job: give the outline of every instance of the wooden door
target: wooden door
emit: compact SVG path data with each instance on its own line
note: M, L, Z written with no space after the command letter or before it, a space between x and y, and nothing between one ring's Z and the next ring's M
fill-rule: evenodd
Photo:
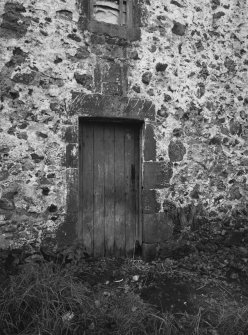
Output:
M89 254L96 256L106 256L110 255L119 256L127 256L133 254L136 240L139 240L140 232L139 199L139 184L140 156L139 141L140 125L135 123L122 123L106 122L86 121L83 119L80 125L80 212L79 233Z

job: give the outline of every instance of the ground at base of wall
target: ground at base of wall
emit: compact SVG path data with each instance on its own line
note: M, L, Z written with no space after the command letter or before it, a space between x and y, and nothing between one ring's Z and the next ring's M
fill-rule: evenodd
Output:
M138 259L83 259L60 265L42 260L41 256L29 260L25 263L5 270L5 283L0 291L0 309L2 314L0 318L0 328L6 332L2 334L19 334L20 332L46 334L50 331L53 335L66 334L113 334L128 335L135 334L208 335L235 335L248 333L248 287L245 278L238 276L226 277L213 259L212 269L208 269L211 259L205 263L207 256L202 254L200 267L200 259L194 263L195 267L189 266L192 261L184 257L177 259L169 258L148 263ZM35 307L33 322L28 314L24 319L25 311L29 312ZM23 322L18 324L18 313L22 313ZM17 304L25 308L19 311ZM37 324L35 317L40 320Z

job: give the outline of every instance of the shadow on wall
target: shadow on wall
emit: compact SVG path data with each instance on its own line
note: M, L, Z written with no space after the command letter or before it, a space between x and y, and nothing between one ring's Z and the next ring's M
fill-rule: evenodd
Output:
M166 199L163 204L163 210L166 215L166 219L167 223L170 222L170 226L173 226L173 230L170 237L166 239L156 243L151 244L143 243L142 248L142 255L145 260L148 261L159 258L175 257L179 256L179 258L187 255L194 251L195 249L191 240L192 235L197 236L206 224L210 223L205 219L205 217L203 209L202 204L193 205L195 204L190 204L184 207L178 207L172 202Z
M198 227L199 223L199 219L202 215L202 208L201 204L196 205L192 204L187 205L189 206L183 207L178 207L173 203L167 200L165 200L163 204L163 207L164 211L172 221L174 227L173 234L174 238L178 238L182 231L185 227L186 227L192 231L196 231Z

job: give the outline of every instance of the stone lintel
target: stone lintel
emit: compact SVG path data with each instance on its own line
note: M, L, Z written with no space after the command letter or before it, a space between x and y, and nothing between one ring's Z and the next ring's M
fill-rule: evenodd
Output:
M109 95L93 94L87 94L79 93L73 100L68 113L72 116L76 115L78 116L101 117L121 118L142 120L147 119L154 121L155 119L155 106L151 101L139 99L124 97L113 96Z

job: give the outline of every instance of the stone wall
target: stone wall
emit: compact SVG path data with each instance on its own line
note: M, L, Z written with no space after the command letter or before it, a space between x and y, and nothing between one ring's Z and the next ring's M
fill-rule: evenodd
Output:
M139 40L131 42L105 35L91 33L84 29L82 7L74 0L21 0L17 1L0 1L0 40L0 88L1 92L0 121L0 248L19 247L27 243L38 247L44 238L60 237L61 227L66 227L67 232L71 232L71 239L75 238L75 231L71 227L77 220L77 214L72 208L70 182L78 183L74 173L77 148L77 129L71 107L79 95L101 94L143 101L155 107L155 119L146 123L145 141L149 143L144 152L147 163L144 172L145 189L143 193L144 221L144 242L151 244L168 239L178 231L187 230L203 222L213 222L217 227L219 222L245 220L247 216L248 112L247 46L248 36L248 8L246 1L234 0L172 0L140 1L141 17L141 35ZM162 175L166 169L166 179Z

